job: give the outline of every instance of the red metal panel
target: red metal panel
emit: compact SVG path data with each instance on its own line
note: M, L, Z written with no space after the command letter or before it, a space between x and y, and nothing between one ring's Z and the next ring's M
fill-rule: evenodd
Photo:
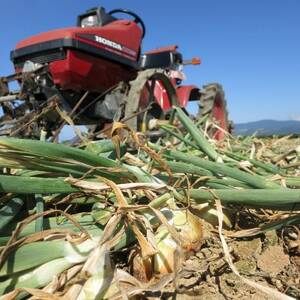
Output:
M175 52L178 47L177 45L172 45L170 46L161 47L156 49L155 49L145 52L145 54L152 54L164 52Z
M196 99L191 99L191 96L194 91L200 89L196 86L194 85L189 85L185 86L178 86L176 89L176 91L180 107L186 107L188 103L189 100L198 100Z
M87 28L73 27L55 30L39 34L28 38L22 41L17 44L16 49L18 49L40 43L53 40L66 38L71 39L83 40L84 42L89 43L100 48L104 47L100 44L95 42L82 39L77 36L79 34L86 34L97 35L106 39L113 41L122 45L131 50L132 50L131 55L127 53L131 58L137 60L140 48L142 36L142 31L140 27L135 23L131 21L122 20L118 20L102 27L91 27ZM105 47L110 50L115 50L108 46Z
M123 80L127 81L132 80L136 77L136 72L123 67L119 64L111 62L110 61L74 50L68 50L66 59L50 63L49 70L53 78L54 83L60 86L63 90L70 89L76 91L89 90L95 92L101 92L109 88Z
M217 95L215 101L214 106L212 112L212 117L217 121L218 121L220 129L221 128L227 130L228 127L226 111L221 98L220 99L220 95ZM214 139L218 140L222 140L225 136L225 135L224 131L220 130L217 130L213 137Z
M154 94L156 102L159 104L163 111L169 111L171 108L171 104L167 93L163 86L162 82L158 81L155 81Z

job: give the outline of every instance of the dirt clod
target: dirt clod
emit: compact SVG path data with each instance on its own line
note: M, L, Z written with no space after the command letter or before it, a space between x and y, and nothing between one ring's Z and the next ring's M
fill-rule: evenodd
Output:
M241 259L255 257L259 254L261 253L262 245L262 243L260 239L258 238L247 241L240 241L233 243L233 250L235 255Z
M290 264L289 256L283 252L283 247L279 245L274 245L276 246L271 246L269 247L258 257L257 262L258 267L263 271L273 276L278 274L283 271L286 266Z

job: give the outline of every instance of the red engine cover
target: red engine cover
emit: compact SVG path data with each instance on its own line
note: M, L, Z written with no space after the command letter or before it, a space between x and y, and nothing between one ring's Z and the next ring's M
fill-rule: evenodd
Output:
M66 59L57 61L50 63L49 68L54 84L59 85L64 90L68 90L68 89L76 91L88 90L94 92L101 92L117 84L121 81L128 81L133 80L136 76L136 72L132 70L126 69L120 65L98 57L94 57L88 54L74 50L68 50L67 53Z
M123 80L126 81L134 79L136 75L136 68L139 57L142 34L141 28L134 21L118 20L101 27L94 27L84 28L76 27L61 29L39 34L31 37L18 43L15 52L15 56L24 54L24 58L27 54L29 61L31 56L43 55L56 48L65 50L65 58L56 60L49 63L49 69L55 84L59 85L62 89L81 90L88 90L100 92L114 85Z

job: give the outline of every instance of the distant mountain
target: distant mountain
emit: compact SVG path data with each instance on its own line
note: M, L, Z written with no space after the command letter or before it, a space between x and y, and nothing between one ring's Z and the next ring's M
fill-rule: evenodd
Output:
M235 124L234 135L240 135L244 136L251 135L255 133L258 136L277 135L300 134L300 121L285 121L265 120L253 122L239 124Z

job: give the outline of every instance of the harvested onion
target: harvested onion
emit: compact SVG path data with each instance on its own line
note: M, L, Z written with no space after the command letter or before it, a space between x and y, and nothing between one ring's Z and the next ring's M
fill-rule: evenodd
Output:
M173 215L169 222L172 225L176 228L183 243L179 246L165 225L161 225L158 229L155 236L155 240L159 251L154 256L154 272L162 274L173 272L175 268L175 261L177 265L190 255L191 251L198 251L201 245L203 237L203 229L201 220L187 209L186 211L178 210L176 211L172 211ZM183 256L179 254L184 254Z

